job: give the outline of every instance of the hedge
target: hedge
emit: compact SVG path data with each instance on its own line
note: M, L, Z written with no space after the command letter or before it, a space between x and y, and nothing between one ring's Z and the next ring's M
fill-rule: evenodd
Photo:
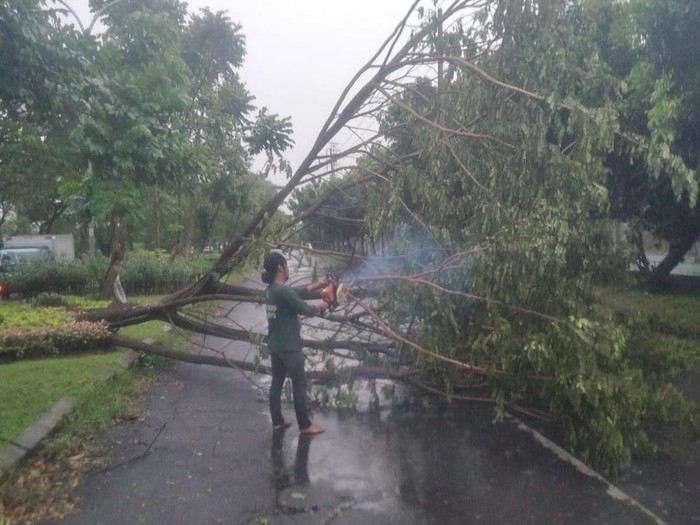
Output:
M68 262L62 262L50 257L43 258L18 265L10 276L4 276L10 288L29 298L44 293L71 295L87 295L99 293L100 287L109 265L109 259L103 256L93 259L84 258ZM120 274L120 280L127 295L170 293L193 282L202 276L211 266L211 260L205 256L181 257L171 262L169 256L163 252L150 252L141 251L127 253Z
M32 327L8 327L0 329L0 363L22 359L49 357L92 352L97 348L107 347L110 341L111 334L105 323L81 322L74 322L58 326Z

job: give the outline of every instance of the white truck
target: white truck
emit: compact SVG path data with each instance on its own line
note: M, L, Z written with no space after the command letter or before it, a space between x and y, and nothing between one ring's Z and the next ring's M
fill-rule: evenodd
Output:
M60 261L73 261L75 257L73 234L47 234L45 235L20 235L4 236L2 250L9 250L15 248L29 248L48 249Z

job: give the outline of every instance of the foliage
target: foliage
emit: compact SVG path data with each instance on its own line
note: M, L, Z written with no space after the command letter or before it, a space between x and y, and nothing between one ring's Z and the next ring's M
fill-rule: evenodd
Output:
M289 117L281 119L276 115L269 115L266 108L262 108L258 113L256 121L251 129L251 135L245 139L250 148L251 154L255 155L266 151L269 161L273 159L273 154L279 155L294 144L290 137L292 133L292 129L291 122Z
M626 271L626 259L611 254L604 154L612 151L619 130L617 116L619 86L602 61L595 39L599 22L587 9L587 2L527 2L504 0L484 6L481 25L461 33L433 37L435 49L458 40L471 55L451 59L453 68L427 86L425 81L406 87L383 122L391 143L387 161L414 153L370 195L368 217L374 236L414 241L413 250L385 243L383 255L411 254L396 271L406 278L382 289L383 317L426 350L415 355L427 381L439 383L448 395L476 381L487 380L499 407L526 405L552 413L562 422L568 446L584 461L611 474L631 461L632 453L654 450L642 429L645 420L693 423L694 410L658 371L678 370L688 349L653 353L666 364L638 357L652 354L653 338L642 344L637 329L616 323L612 310L597 303L592 286L602 278L612 281ZM454 367L454 359L465 364L470 373ZM481 70L501 84L485 82ZM468 59L472 67L459 68Z
M357 185L344 188L345 184L359 178L359 169L343 177L334 177L318 182L314 182L296 189L292 194L289 206L293 214L297 216L304 212L324 198L319 209L301 221L300 236L305 242L311 243L315 248L334 249L340 251L353 251L357 242L362 241L368 232L363 220L365 203L367 199L368 189L366 185Z
M11 6L3 2L0 12L0 38L4 75L0 83L0 113L4 116L0 130L0 226L6 233L44 231L81 224L75 238L84 238L89 223L96 221L97 244L116 267L121 261L121 235L117 223L130 229L126 241L160 249L165 244L175 255L191 245L201 248L213 241L222 242L235 233L237 224L251 215L252 200L241 199L244 205L219 213L220 199L212 199L208 187L214 180L225 179L238 196L257 192L262 187L248 177L251 155L265 150L270 159L280 156L291 144L289 119L261 110L255 118L251 96L237 74L246 52L241 28L221 12L201 11L187 18L186 5L180 1L90 2L93 9L105 8L100 20L109 29L97 38L63 24L60 17L41 0L34 0ZM195 231L195 216L204 216L199 233ZM17 214L11 225L2 226L12 211Z
M41 307L64 307L69 306L61 295L52 293L41 293L32 299L31 303L34 308Z
M17 266L8 280L10 287L26 296L35 296L41 293L72 294L76 295L93 293L97 290L107 268L107 260L103 258L90 259L86 258L68 262L49 257L44 257Z
M21 328L26 327L49 326L55 327L64 323L68 323L74 321L73 314L63 308L53 307L36 307L28 303L15 301L3 301L0 305L0 312L2 316L1 328L10 327L14 327Z
M11 287L26 296L31 297L41 294L82 295L98 293L100 284L108 266L108 261L104 258L89 259L85 258L67 262L46 257L18 265L8 281ZM134 251L127 254L120 278L123 287L129 295L171 292L196 280L210 268L211 261L204 256L182 257L172 260L163 252Z
M80 56L81 42L73 30L62 25L56 10L46 7L44 1L30 0L22 2L0 2L0 69L3 73L0 83L0 178L0 228L11 211L37 223L41 232L49 232L65 209L65 203L58 195L60 180L70 178L77 165L76 151L69 142L66 129L75 123L78 104L77 87L84 69Z
M110 341L111 334L106 324L86 322L73 322L50 327L43 326L28 328L6 327L0 329L0 361L5 361L19 359L31 359L44 357L92 352L99 348L104 348Z
M665 260L654 269L648 267L642 250L640 267L646 274L644 278L650 286L663 284L700 234L700 204L697 198L699 182L700 152L697 147L700 136L700 106L697 95L700 66L700 53L694 43L700 36L700 6L693 0L638 0L634 2L599 5L595 15L603 22L595 37L600 43L601 53L611 71L619 80L621 98L619 106L622 135L616 139L616 148L606 159L611 171L609 183L613 215L621 220L632 221L670 243L669 253Z
M135 295L171 292L195 281L205 273L211 267L211 261L207 258L202 256L190 257L181 257L171 260L165 253L141 252L130 252L126 258L120 280L127 294Z

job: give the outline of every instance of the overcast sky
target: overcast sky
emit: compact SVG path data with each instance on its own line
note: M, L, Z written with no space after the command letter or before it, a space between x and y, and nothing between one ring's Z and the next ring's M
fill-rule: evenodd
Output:
M295 169L309 150L318 132L342 90L357 71L375 52L410 8L413 0L189 0L188 5L191 12L206 7L213 11L226 11L232 22L239 23L246 38L246 56L241 75L258 107L267 106L270 112L291 117L294 130L295 147L286 155ZM80 14L83 24L87 25L90 20L87 0L68 0L69 4Z

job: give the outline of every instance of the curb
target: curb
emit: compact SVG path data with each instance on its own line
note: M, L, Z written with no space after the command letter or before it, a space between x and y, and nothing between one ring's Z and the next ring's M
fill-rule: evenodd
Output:
M36 447L60 422L64 416L73 410L75 403L74 398L67 396L58 401L50 410L42 415L17 438L11 441L7 447L0 454L0 478L2 478L9 468L13 467L18 463Z
M63 418L73 410L75 405L75 399L69 395L59 400L50 410L43 414L18 437L10 441L4 450L0 451L0 480L14 467L28 455L59 425ZM119 364L125 368L129 367L139 356L135 351L127 351L122 357ZM103 370L97 374L98 379L108 380L114 376L114 372L110 370Z
M622 501L633 507L635 507L645 514L658 525L668 525L665 521L643 505L634 498L623 491L599 473L589 467L580 460L533 428L527 425L512 415L508 415L508 418L515 422L519 429L529 434L545 448L551 451L561 460L570 464L581 473L590 477L596 479L606 485L608 495L617 500Z

